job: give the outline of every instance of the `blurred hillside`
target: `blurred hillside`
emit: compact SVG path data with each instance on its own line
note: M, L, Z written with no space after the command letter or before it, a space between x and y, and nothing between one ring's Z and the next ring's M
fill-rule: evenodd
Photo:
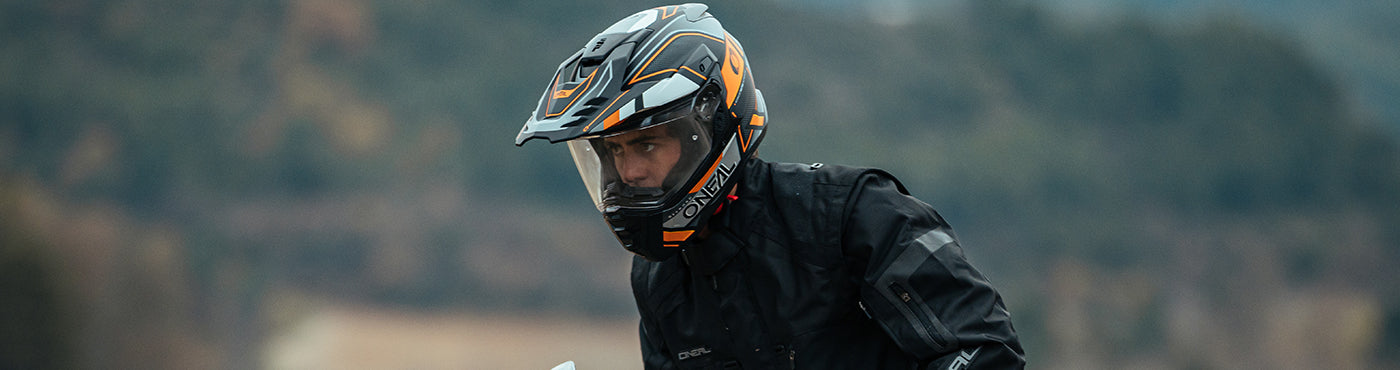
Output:
M1363 0L1340 0L1324 2L1300 0L1064 0L1045 5L1045 10L1070 23L1092 24L1123 17L1139 17L1176 26L1188 26L1206 19L1228 17L1247 19L1251 26L1272 34L1296 40L1300 48L1345 86L1354 113L1377 120L1394 133L1400 134L1400 106L1392 103L1400 98L1400 70L1394 61L1400 59L1400 33L1394 26L1400 22L1400 8L1391 2ZM790 5L809 7L831 14L862 14L875 23L902 24L911 22L922 14L960 14L965 1L953 0L919 1L901 0L784 0Z
M251 368L264 366L263 353L281 353L272 340L331 305L347 304L427 311L625 319L635 316L626 279L629 256L617 246L583 193L564 147L510 144L557 64L599 29L654 2L577 5L571 2L314 0L216 1L0 1L0 343L0 368ZM773 2L711 2L711 11L742 41L773 116L763 155L767 160L853 164L887 168L955 224L971 259L1002 289L1033 363L1043 368L1386 368L1400 365L1400 282L1390 268L1400 257L1400 154L1392 126L1351 80L1298 39L1241 15L1204 12L1185 23L1117 13L1086 22L1017 1L955 1L903 22L881 22Z

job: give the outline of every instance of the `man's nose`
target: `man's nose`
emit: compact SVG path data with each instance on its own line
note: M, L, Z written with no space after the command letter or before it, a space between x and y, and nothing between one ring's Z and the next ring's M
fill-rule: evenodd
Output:
M621 173L623 181L629 185L641 187L648 177L648 172L645 165L634 156L630 156L621 161Z

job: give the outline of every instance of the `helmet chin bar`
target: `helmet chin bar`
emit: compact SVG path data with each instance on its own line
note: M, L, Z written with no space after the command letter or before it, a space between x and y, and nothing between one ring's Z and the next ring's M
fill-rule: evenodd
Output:
M659 204L667 194L661 187L636 187L627 185L619 180L606 186L601 203L604 212L615 212L606 210L611 207L619 207L623 202L619 199L631 199L630 203L654 203Z
M738 182L735 178L748 163L737 159L739 154L731 137L728 153L736 158L728 162L727 167L717 166L719 171L710 176L705 189L682 202L667 208L655 209L640 209L611 206L604 208L603 213L614 234L625 249L650 261L663 261L672 257L695 241L693 235L704 229L710 218L723 201L723 196L733 190Z
M688 235L704 229L710 218L722 201L715 201L704 205L699 212L682 231L688 236L683 240L675 241L666 241L664 235L666 230L662 223L667 210L651 211L642 211L631 209L611 209L604 213L604 217L616 237L625 249L650 261L658 262L666 260L674 256L683 249L687 248L696 240ZM732 183L720 188L722 193L726 193L736 185Z
M625 249L648 260L657 262L666 260L677 254L680 248L663 246L662 237L662 221L659 212L639 212L624 209L604 213L605 219L612 229L613 233Z

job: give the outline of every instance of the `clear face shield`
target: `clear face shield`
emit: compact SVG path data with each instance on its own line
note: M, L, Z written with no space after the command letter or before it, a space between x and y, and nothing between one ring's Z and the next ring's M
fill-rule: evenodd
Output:
M712 125L696 120L688 105L644 117L640 128L602 137L582 138L567 142L574 161L593 201L600 212L608 213L620 209L656 209L677 198L678 194L687 193L686 186L709 153L712 139Z

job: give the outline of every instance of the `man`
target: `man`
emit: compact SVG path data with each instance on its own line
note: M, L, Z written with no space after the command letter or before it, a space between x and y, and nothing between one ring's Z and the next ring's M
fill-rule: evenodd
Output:
M588 192L623 247L635 254L631 280L641 319L640 336L647 369L811 369L917 369L1021 368L1024 354L999 295L965 259L950 227L930 206L912 197L895 178L881 170L762 162L754 154L768 126L765 99L755 87L743 49L699 3L648 9L625 18L596 35L559 67L537 107L517 137L517 145L534 138L567 143Z

